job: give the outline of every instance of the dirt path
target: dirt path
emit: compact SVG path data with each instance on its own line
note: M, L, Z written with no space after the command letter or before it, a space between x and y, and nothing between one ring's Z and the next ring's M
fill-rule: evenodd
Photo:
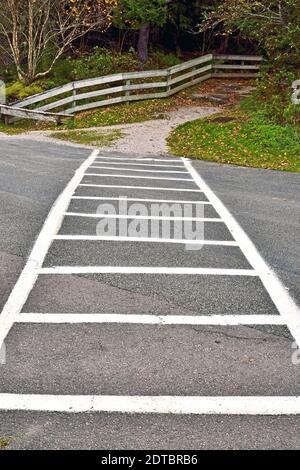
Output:
M166 112L165 117L157 120L151 120L140 123L128 124L80 129L80 131L95 131L101 134L110 132L117 129L122 130L123 137L115 141L108 146L112 150L127 153L135 153L157 155L167 154L168 150L166 140L170 132L179 125L184 123L208 116L222 111L223 107L228 107L240 100L243 96L247 96L254 89L249 82L242 80L225 80L221 82L218 80L212 80L200 86L187 91L184 96L184 105L179 104L171 111ZM33 131L26 133L13 136L8 136L0 132L0 139L18 139L34 141L41 141L86 148L93 148L93 145L85 145L57 139L51 136L54 131ZM101 148L107 149L107 146Z
M113 146L114 150L127 153L135 153L137 152L145 154L165 154L169 152L166 143L166 139L173 128L174 128L183 123L208 116L220 111L218 108L202 107L183 107L168 113L168 117L166 119L154 120L135 124L116 126L110 127L122 129L125 135L122 139L118 140Z
M86 131L91 130L103 133L116 129L122 130L124 135L123 137L110 145L111 149L122 152L134 153L157 154L166 154L168 151L166 143L166 139L172 129L183 123L211 115L219 111L218 107L184 106L167 113L165 119L153 120L140 123L100 127L94 127L82 130ZM62 145L80 146L80 145L65 141L59 140L50 136L54 131L35 131L10 137L0 132L0 138L19 139L28 139L32 141L44 141L55 142ZM86 148L92 148L91 146L81 145Z

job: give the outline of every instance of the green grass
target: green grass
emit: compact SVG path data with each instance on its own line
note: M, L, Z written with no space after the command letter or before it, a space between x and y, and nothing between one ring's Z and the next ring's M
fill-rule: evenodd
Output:
M73 128L83 128L114 125L141 122L149 120L162 118L164 113L168 111L172 106L172 100L168 99L159 99L155 100L149 100L136 103L124 104L103 108L96 111L91 111L77 115L73 121L69 121L66 127Z
M199 159L251 167L300 172L300 133L297 128L286 125L273 124L265 120L263 116L258 113L247 113L240 109L228 110L221 115L215 116L205 119L193 121L180 126L171 133L168 139L168 144L171 151L174 155L193 157Z
M10 125L6 125L2 122L0 122L0 132L4 133L11 136L20 134L36 130L48 129L55 128L55 125L52 126L48 124L34 123L33 121L27 120L21 120L16 123Z
M68 130L70 131L54 132L49 136L62 140L80 144L90 145L98 147L110 146L113 142L119 139L123 136L122 132L119 130L115 130L111 132L91 131L79 131Z
M0 438L0 450L2 450L6 448L10 443L11 439L9 438Z
M173 108L176 104L173 98L172 99L149 100L136 103L124 104L107 107L94 111L90 111L76 115L74 120L70 120L65 124L59 127L59 129L81 129L93 127L97 127L131 123L142 122L149 120L162 118L166 112ZM10 135L15 135L26 132L44 130L58 129L54 124L35 122L28 120L22 120L8 126L0 122L0 131Z

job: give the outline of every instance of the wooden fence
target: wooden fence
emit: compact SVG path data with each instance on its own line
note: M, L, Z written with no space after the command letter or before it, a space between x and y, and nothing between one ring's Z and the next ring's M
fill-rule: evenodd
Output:
M3 115L5 123L8 124L11 122L11 118L26 119L41 121L47 121L56 123L58 125L62 123L62 121L70 117L71 116L64 113L55 113L45 112L37 110L25 109L24 108L8 106L0 104L0 115Z
M122 73L91 79L76 81L30 97L24 100L11 105L9 115L13 116L13 110L19 108L34 109L34 111L45 112L53 109L58 113L68 115L92 109L119 103L128 103L148 99L167 98L189 87L193 86L211 78L254 78L259 70L262 58L258 56L224 55L215 55L209 54L163 70ZM2 108L2 114L7 116L7 111ZM20 117L16 113L14 117Z
M213 66L213 71L212 78L252 78L256 76L260 69L263 58L260 56L227 55L226 55L214 55Z

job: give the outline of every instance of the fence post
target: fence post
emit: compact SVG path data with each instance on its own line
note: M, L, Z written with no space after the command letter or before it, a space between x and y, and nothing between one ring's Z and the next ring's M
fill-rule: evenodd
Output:
M195 77L195 74L192 78L192 85L194 83L196 75ZM197 66L194 66L192 69L193 72L197 70Z
M171 91L171 86L170 82L172 77L172 73L171 69L168 69L167 72L167 82L166 80L167 86L166 93L167 97L168 97Z
M131 96L137 101L149 96L153 96L158 98L171 96L177 92L211 77L219 78L224 77L232 78L238 75L251 77L256 75L248 73L248 60L256 62L261 57L251 56L242 56L210 54L200 58L159 71L142 72L142 74L137 73L115 74L110 82L111 77L99 77L95 79L91 79L91 88L101 85L101 89L91 93L91 98L98 96L103 96L103 91L109 87L109 95L113 95L117 94L117 99L111 98L101 100L98 107L112 104L119 102L131 103ZM83 80L78 82L74 81L63 86L28 98L18 103L19 107L25 107L35 103L39 103L62 94L69 96L67 100L68 107L67 110L73 114L77 108L88 109L93 109L95 106L95 102L89 103L88 98L84 98L86 103L81 106L76 106L82 101L82 95L87 95L80 90L87 88L88 80ZM144 93L140 91L132 93L135 89L140 90L148 89L157 87L160 91L156 93ZM52 101L46 106L46 109L54 109L59 101ZM155 86L156 82L152 80L148 83L145 79L150 78L158 79L158 77L162 77L159 81L159 86ZM195 74L190 79L181 77L191 74L184 71L193 70ZM239 63L234 70L231 69L232 61ZM241 72L241 66L246 64L244 75ZM116 88L110 84L116 82L119 84ZM207 74L202 76L203 68Z
M126 90L125 93L125 97L129 97L130 95L130 90ZM131 84L131 80L126 80L126 86L130 86ZM126 101L126 104L129 104L130 102L130 101L128 98Z
M212 65L211 74L211 78L214 78L216 74L216 70L215 65L217 64L217 60L214 54L212 56Z
M72 103L72 107L75 108L76 106L76 94L77 94L75 86L75 82L73 82L72 85L73 88L72 93L73 99Z
M241 74L243 75L247 74L248 71L245 69L241 69ZM241 66L242 66L246 65L244 64L249 65L245 63L245 60L242 60L241 62Z

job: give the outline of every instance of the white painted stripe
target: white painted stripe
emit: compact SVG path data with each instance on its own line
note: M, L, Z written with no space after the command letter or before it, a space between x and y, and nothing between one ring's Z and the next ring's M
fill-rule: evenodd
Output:
M224 221L235 239L239 244L242 251L249 262L257 272L264 286L278 310L283 317L291 333L300 348L300 309L290 295L285 287L274 272L268 265L259 253L256 247L224 205L192 166L191 162L183 158L182 160L199 188L201 187L205 194Z
M152 176L129 175L117 174L103 174L89 173L85 173L84 177L85 176L91 176L104 178L108 177L108 178L112 177L116 178L137 179L156 180L177 181L193 182L193 178L172 178Z
M154 216L132 215L110 214L100 213L92 214L94 213L70 212L65 212L65 216L77 217L90 218L97 218L118 219L151 220L158 220L181 221L191 221L214 222L223 223L222 219L218 218L188 217L180 217Z
M300 397L296 396L136 396L92 395L50 395L6 394L0 394L0 410L7 410L40 411L74 413L91 412L143 413L160 414L231 415L300 415Z
M63 314L49 313L22 313L17 316L16 321L18 323L65 324L98 323L141 324L166 325L213 325L218 326L241 325L285 325L284 321L281 315L204 315L197 315L193 316L187 315L160 315L138 314L105 314L67 313Z
M112 241L123 242L121 241L130 242L140 242L163 243L183 244L188 245L214 245L229 246L233 246L237 247L238 243L235 241L229 241L207 240L199 240L177 239L171 239L144 237L137 237L115 236L105 236L83 235L58 235L52 238L55 240L81 241Z
M124 170L122 171L132 172L151 173L171 174L183 174L188 175L190 174L186 171L182 171L162 170L153 170L137 169L119 168L121 167L116 168L108 166L109 167L92 165L88 168L101 169L107 169L117 171Z
M162 191L191 192L198 193L203 191L195 189L182 189L176 188L152 187L134 186L114 185L106 185L88 184L84 184L82 183L77 186L82 187L86 187L105 188L109 188L130 189L134 189L149 190Z
M136 267L112 266L55 266L51 267L45 267L36 270L40 274L160 274L183 275L209 275L232 276L257 276L258 274L253 269L233 269L211 268L167 267L146 267L140 266Z
M169 165L161 164L155 165L157 164L142 163L138 163L132 162L134 163L123 162L103 161L98 162L96 159L95 163L97 164L98 163L102 165L106 164L111 165L133 166L157 167L162 168L168 168L166 167L173 168L177 168L184 169L185 167L181 164L180 160L178 163L180 163L179 165Z
M68 207L72 196L78 184L81 180L86 169L90 166L99 152L95 150L86 161L82 164L66 187L52 207L50 212L36 241L28 260L4 307L0 316L0 348L14 322L16 315L19 314L29 295L37 279L38 274L38 270L43 264L45 258L53 239L53 237L59 230L63 221L64 213Z
M145 199L141 198L119 197L109 197L77 196L73 196L72 199L85 200L98 200L121 201L119 200L126 201L150 202L159 203L169 203L190 204L213 205L208 201L194 201L182 200L160 199Z
M114 157L110 156L108 157L104 156L100 156L95 159L97 160L102 160L104 159L108 161L133 161L152 162L165 162L163 163L170 162L175 162L180 163L180 158L173 159L167 158L163 158L163 159L147 157L145 158L141 157L137 158L127 157L129 158L123 157Z

